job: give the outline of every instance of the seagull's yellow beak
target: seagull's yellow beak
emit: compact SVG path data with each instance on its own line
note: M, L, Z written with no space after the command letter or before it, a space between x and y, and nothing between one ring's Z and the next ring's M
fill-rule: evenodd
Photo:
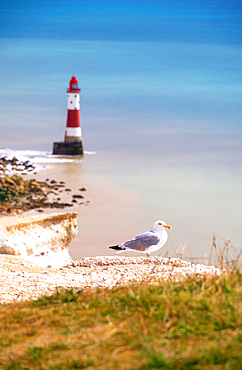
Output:
M165 225L167 226L164 226L164 228L171 229L173 228L169 225Z

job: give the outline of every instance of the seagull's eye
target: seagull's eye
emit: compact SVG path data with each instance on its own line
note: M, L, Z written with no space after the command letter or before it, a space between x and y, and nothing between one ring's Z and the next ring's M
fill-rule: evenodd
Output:
M159 223L159 225L162 225L162 223Z

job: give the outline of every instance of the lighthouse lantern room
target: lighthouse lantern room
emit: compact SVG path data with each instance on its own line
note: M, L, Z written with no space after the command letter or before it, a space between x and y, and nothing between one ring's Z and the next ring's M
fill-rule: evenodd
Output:
M80 123L80 94L81 90L78 86L78 81L74 75L69 83L69 87L67 90L68 97L67 108L67 121L65 133L64 142L55 142L53 148L53 154L74 155L83 155L82 135Z

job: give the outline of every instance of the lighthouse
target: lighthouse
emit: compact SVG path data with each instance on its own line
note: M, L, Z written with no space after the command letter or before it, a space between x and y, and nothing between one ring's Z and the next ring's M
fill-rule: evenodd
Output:
M70 155L83 155L82 133L80 123L80 96L81 90L78 86L78 80L73 75L69 83L69 87L67 90L68 97L67 106L67 121L65 133L64 142L55 142L53 146L53 154Z

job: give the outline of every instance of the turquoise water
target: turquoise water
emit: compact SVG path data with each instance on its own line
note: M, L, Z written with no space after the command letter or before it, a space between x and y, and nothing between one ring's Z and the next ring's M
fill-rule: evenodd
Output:
M210 251L213 231L217 233L222 246L223 239L230 236L233 243L240 247L242 243L241 235L242 143L242 89L241 4L237 1L196 1L192 2L178 1L125 1L120 4L112 1L75 1L70 5L65 2L24 2L11 1L0 5L2 23L0 27L0 85L0 146L26 154L26 149L51 153L53 141L63 140L66 121L67 99L66 89L73 73L78 78L81 89L81 119L84 147L87 153L82 160L78 159L69 162L53 161L44 153L41 160L49 165L37 176L60 178L73 187L86 186L91 205L79 208L79 234L71 247L71 253L76 259L86 255L107 254L107 245L121 242L137 233L151 228L155 220L161 218L173 226L166 249L170 254L181 245L187 244L194 255L199 256Z

